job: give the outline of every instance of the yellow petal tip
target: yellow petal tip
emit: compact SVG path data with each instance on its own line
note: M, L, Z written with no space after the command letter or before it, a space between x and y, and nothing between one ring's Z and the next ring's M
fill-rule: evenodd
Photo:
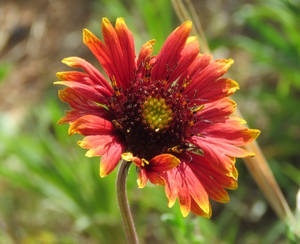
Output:
M85 44L90 43L98 41L97 40L96 36L90 31L88 29L84 28L83 31L83 41Z
M102 23L105 27L106 26L111 24L108 18L107 17L103 17L102 19Z
M90 149L91 150L88 150L85 154L85 156L91 158L89 157L94 157L95 155L94 156L94 151Z
M156 39L151 39L153 40L150 40L146 43L148 43L152 46L154 46L156 42Z
M142 189L143 188L145 187L145 184L144 186L138 177L137 182L138 188Z
M185 218L189 215L190 209L184 206L180 206L180 210L182 214L183 217Z
M57 78L61 80L65 79L64 78L64 73L66 72L57 72L56 75Z
M99 174L101 178L105 178L103 177L107 176L107 174L102 168L100 164L100 174Z
M73 67L75 68L76 66L76 62L74 62L74 58L76 57L68 57L63 59L60 61L68 66Z
M193 43L191 42L197 41L197 36L191 36L187 38L186 44Z
M52 83L55 85L63 85L63 82L61 81L56 81Z
M174 199L170 200L169 198L168 204L168 208L172 208L174 205L176 201L175 199L173 200Z
M254 141L261 133L261 131L257 129L249 129L250 134Z
M192 21L188 20L183 23L183 24L187 29L191 29L192 27Z
M123 17L118 17L116 20L116 25L122 24L120 25L125 25L125 21Z

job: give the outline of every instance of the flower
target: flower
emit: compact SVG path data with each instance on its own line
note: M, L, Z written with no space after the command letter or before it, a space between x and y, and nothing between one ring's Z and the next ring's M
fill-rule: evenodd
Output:
M228 98L240 87L236 82L228 78L222 78L234 61L230 59L212 60L211 55L200 54L197 38L189 35L192 25L190 21L185 22L171 33L157 56L152 56L154 40L147 41L141 48L138 58L136 58L134 40L132 35L122 18L117 18L115 28L107 18L103 18L102 29L104 42L100 40L87 29L83 29L83 41L96 57L105 71L108 79L92 65L83 59L76 57L65 58L61 61L72 68L81 68L84 72L76 71L58 72L57 77L62 80L54 83L68 86L59 92L60 99L73 107L58 123L70 123L69 134L79 133L85 137L77 144L87 150L86 157L101 156L100 169L100 177L108 175L117 165L121 158L127 161L134 162L139 170L138 187L143 188L148 180L153 184L164 185L170 208L178 197L182 216L187 216L190 211L198 215L211 217L211 209L209 198L222 203L230 201L226 189L236 189L238 173L235 167L235 158L254 155L239 147L252 141L259 135L259 131L246 128L242 119L230 116L236 108L236 103Z

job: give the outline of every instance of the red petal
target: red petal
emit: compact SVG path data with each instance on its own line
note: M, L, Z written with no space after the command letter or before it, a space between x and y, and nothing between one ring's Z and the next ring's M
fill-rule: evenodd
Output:
M68 81L73 81L80 82L84 84L90 85L94 85L95 83L90 77L88 74L82 72L74 71L67 71L65 72L57 72L56 75L58 79Z
M81 58L77 57L71 57L67 58L62 59L62 63L74 68L80 68L84 70L94 82L97 82L98 84L103 86L108 90L112 92L114 92L113 91L110 85L106 80L105 78L95 67L85 60Z
M158 172L165 171L169 170L177 166L180 162L180 161L178 158L171 154L160 154L151 159L149 167L150 167L151 171L154 171Z
M216 165L213 161L209 159L208 160L206 156L202 156L192 153L191 152L191 156L193 160L192 166L191 166L196 173L199 171L201 172L205 172L205 176L206 175L213 179L223 188L231 189L233 190L237 188L237 180L236 182L237 174L237 173L233 172L237 170L235 168L231 163L231 169L229 170L223 170Z
M76 93L80 94L84 99L93 101L100 104L107 104L107 97L111 97L105 92L107 92L107 88L106 90L103 86L101 91L97 90L91 86L83 84L78 82L64 81L56 81L58 82L54 82L54 84L64 85L69 87L73 89Z
M199 105L204 103L208 103L231 95L237 90L239 89L239 87L238 83L230 79L224 78L213 81L207 84L204 88L198 89L197 88L197 92L194 92L194 99L198 99L200 102L196 103Z
M171 72L171 74L169 78L170 83L168 84L171 84L171 82L176 80L194 61L198 55L199 53L199 46L197 38L193 36L194 37L189 37L186 42L186 44L180 55L180 60L179 58L178 64L175 69Z
M163 178L161 177L160 173L152 171L147 171L147 176L152 184L163 185L165 185L165 182Z
M193 24L189 21L187 21L181 25L170 34L158 55L157 60L153 68L151 76L151 80L165 80L169 76L170 70L174 69L178 63L180 57L179 52L180 54L183 49Z
M206 218L210 218L212 213L210 204L209 206L209 210L208 212L204 212L194 200L192 200L191 205L191 211L195 214L199 216L206 217Z
M205 104L204 108L195 114L197 115L198 121L203 121L216 122L220 122L224 121L227 117L228 116L234 112L236 108L236 103L232 100L228 98L224 98L213 102Z
M222 149L222 148L217 147L213 144L210 143L210 141L206 141L207 138L198 137L194 136L188 141L191 143L195 145L201 149L204 153L204 157L205 157L207 161L211 162L214 166L217 169L221 172L225 172L226 174L231 175L233 170L233 168L235 161L230 156L226 155ZM245 149L243 152L247 153L246 152Z
M122 68L123 68L125 72L125 76L127 77L129 82L134 80L135 73L136 69L135 58L135 48L133 35L127 27L125 22L123 18L117 18L116 23L115 29L119 39L120 44L123 54L123 59Z
M115 77L115 79L119 87L120 86L127 87L130 81L130 77L128 75L128 70L124 67L124 63L128 63L128 57L124 57L118 35L115 29L107 18L103 18L102 23L102 31L106 49L113 66L116 67L114 73L114 77L110 77L112 81Z
M168 171L163 174L163 178L165 182L165 192L168 199L168 206L169 208L173 206L175 204L177 196L178 196L178 190L176 179L176 172L177 174L176 167L175 169Z
M114 141L107 146L108 148L107 150L101 158L100 167L100 177L104 177L114 170L114 169L120 161L122 152L124 151L124 146L116 141Z
M140 69L141 66L145 65L145 64L148 60L153 52L153 47L156 41L155 40L151 40L147 42L146 42L141 48L138 59L137 64L138 69Z
M184 91L184 93L188 96L194 96L195 90L200 91L206 87L208 83L214 82L220 77L226 73L234 61L231 59L225 60L227 59L220 59L212 62L202 70L198 72L193 76L192 81Z
M229 202L230 199L228 194L218 182L210 175L205 171L198 167L199 163L192 162L189 164L193 171L196 176L201 183L207 193L208 193L209 197L216 201L220 202L225 203ZM199 205L200 206L201 206L198 201L196 201ZM194 188L197 189L197 187Z
M182 181L180 183L181 185L178 191L178 196L181 213L182 213L183 217L186 217L189 213L191 209L191 196L189 191L188 186L187 186L185 181L179 177L177 179Z
M203 185L201 181L195 174L190 167L190 165L185 163L186 167L182 166L184 174L185 179L187 183L188 189L188 191L192 198L205 213L209 212L210 205L207 192Z
M86 115L82 117L81 117L71 124L69 128L69 134L71 135L75 133L78 133L86 136L91 135L95 135L112 134L114 131L114 127L111 122L100 117L93 115Z
M140 188L144 188L146 184L148 179L147 175L146 170L142 168L140 171L137 181L138 187Z
M94 136L86 136L82 141L78 141L78 145L83 148L86 149L90 149L86 154L85 156L90 157L98 156L102 156L107 150L108 145L109 145L114 141L117 139L114 136L110 135L96 135Z
M210 62L211 62L212 56L208 54L198 54L198 55L194 60L192 64L187 68L185 72L183 72L178 81L179 84L182 85L186 82L188 82L197 78L197 77L204 68L207 67Z
M193 136L191 140L192 143L196 145L203 150L209 154L212 155L222 154L227 155L231 157L237 157L241 158L243 157L254 156L254 154L247 151L246 150L236 146L230 144L226 141L219 138L215 138L207 136L208 137L203 137Z
M71 88L66 88L62 90L59 90L59 96L62 101L70 104L71 107L76 110L68 111L66 113L67 115L60 120L59 119L59 124L72 122L79 118L79 117L90 114L96 115L100 117L106 118L110 117L109 116L106 109L98 105L94 104L95 103L83 97L77 92Z
M209 213L210 206L208 198L208 195L206 191L199 180L191 169L189 165L183 161L179 166L162 174L165 181L165 188L166 194L169 200L169 207L171 207L175 202L176 197L178 196L180 205L181 211L184 217L187 216L191 208L191 201L193 200L201 207L204 212Z
M214 138L220 142L220 143L229 144L237 146L242 146L255 140L260 133L260 131L256 129L250 129L246 128L241 124L241 120L237 118L227 118L226 120L221 123L218 123L212 124L208 126L202 130L202 133L208 137Z
M185 217L189 214L191 206L191 197L188 190L187 186L183 173L179 168L182 164L179 165L179 166L163 173L162 176L164 178L165 184L165 191L169 201L168 206L171 207L173 206L176 200L176 197L178 197L180 206L181 214Z

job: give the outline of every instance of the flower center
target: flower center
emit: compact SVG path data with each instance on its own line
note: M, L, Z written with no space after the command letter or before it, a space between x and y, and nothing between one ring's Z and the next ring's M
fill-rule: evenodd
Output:
M165 99L163 98L157 98L149 96L145 101L143 105L142 106L142 110L143 122L156 132L157 132L168 127L169 123L172 119L172 115L173 113L169 106L166 103Z

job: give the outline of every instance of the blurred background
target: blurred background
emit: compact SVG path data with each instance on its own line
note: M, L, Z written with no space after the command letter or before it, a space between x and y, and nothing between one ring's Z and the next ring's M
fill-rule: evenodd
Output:
M99 158L84 158L85 151L75 145L81 136L67 136L67 126L56 126L57 120L62 117L67 106L58 100L57 88L51 83L56 80L55 72L68 70L60 61L63 57L80 56L87 59L100 68L96 60L82 42L82 28L87 27L101 38L101 18L105 16L113 21L120 16L124 17L135 37L136 51L149 39L156 38L155 52L157 53L167 36L179 23L169 0L0 0L0 243L7 244L13 243L34 244L125 243L119 212L116 202L115 185L116 172L103 179L98 178ZM251 128L259 128L262 132L258 141L292 210L296 208L296 195L300 182L300 0L263 0L247 1L195 0L194 2L210 46L216 58L233 58L235 62L228 75L239 82L241 88L234 97ZM191 215L183 219L177 205L169 210L163 188L150 185L141 190L136 187L136 172L131 168L128 185L129 198L134 213L137 229L142 243L241 243L245 244L268 243L287 243L291 240L289 228L279 221L245 167L244 162L240 160L236 163L239 173L239 189L230 193L231 201L227 205L213 203L213 217L209 220Z

